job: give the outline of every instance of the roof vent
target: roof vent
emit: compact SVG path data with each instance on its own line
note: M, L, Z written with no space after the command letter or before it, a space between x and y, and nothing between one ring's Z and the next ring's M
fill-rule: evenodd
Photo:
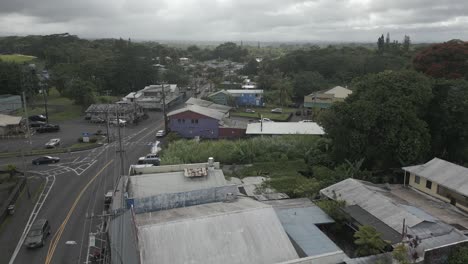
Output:
M189 178L200 177L204 177L208 176L208 173L207 168L197 168L187 169L188 168L184 169L184 176Z

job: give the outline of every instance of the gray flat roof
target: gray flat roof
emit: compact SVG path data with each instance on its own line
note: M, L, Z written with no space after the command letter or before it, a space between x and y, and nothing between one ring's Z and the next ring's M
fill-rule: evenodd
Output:
M432 160L424 164L406 167L403 167L403 171L404 170L419 176L430 180L440 185L464 195L468 197L468 168L459 165L437 158L433 158Z
M312 122L263 122L263 126L260 122L256 123L251 123L247 125L246 134L251 135L283 135L294 134L317 135L324 135L325 133L322 127L316 123Z
M207 177L185 177L183 171L160 173L138 175L130 177L128 194L132 198L139 198L148 197L160 194L169 193L176 193L210 188L228 185L224 177L222 170L216 169L209 170Z
M297 254L272 207L247 198L240 198L236 201L228 203L214 203L135 215L139 237L142 264L153 263L165 263L182 264L189 263L226 264L237 263L241 264L274 263L297 259Z

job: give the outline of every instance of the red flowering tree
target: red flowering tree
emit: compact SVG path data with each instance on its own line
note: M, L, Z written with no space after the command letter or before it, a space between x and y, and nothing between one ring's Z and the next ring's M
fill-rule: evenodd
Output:
M468 43L460 40L452 40L444 43L432 45L424 49L417 54L416 55L413 60L413 64L415 69L435 78L457 79L464 78L468 80Z

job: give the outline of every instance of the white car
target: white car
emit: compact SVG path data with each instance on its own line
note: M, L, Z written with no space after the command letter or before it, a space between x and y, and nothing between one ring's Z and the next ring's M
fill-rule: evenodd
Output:
M116 120L118 119L113 119L109 121L109 124L114 125L116 125L125 126L126 124L128 122L122 119Z
M156 137L161 138L159 137L164 137L165 135L165 131L163 130L158 130L156 134Z
M270 111L273 113L282 113L283 112L282 108L275 108Z
M60 145L60 141L62 141L58 138L54 138L56 139L50 139L45 145L46 148L54 148Z
M271 120L272 119L267 118L263 118L258 121L260 122L275 122Z

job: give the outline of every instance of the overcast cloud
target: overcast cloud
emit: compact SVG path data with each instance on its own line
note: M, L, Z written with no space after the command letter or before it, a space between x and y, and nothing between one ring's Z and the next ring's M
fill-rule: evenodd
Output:
M116 37L151 40L157 40L272 41L354 41L374 42L380 34L390 32L393 39L401 40L405 34L410 36L414 42L437 41L445 41L455 38L468 40L468 0L72 0L0 0L0 35L15 35L68 33L90 38Z

